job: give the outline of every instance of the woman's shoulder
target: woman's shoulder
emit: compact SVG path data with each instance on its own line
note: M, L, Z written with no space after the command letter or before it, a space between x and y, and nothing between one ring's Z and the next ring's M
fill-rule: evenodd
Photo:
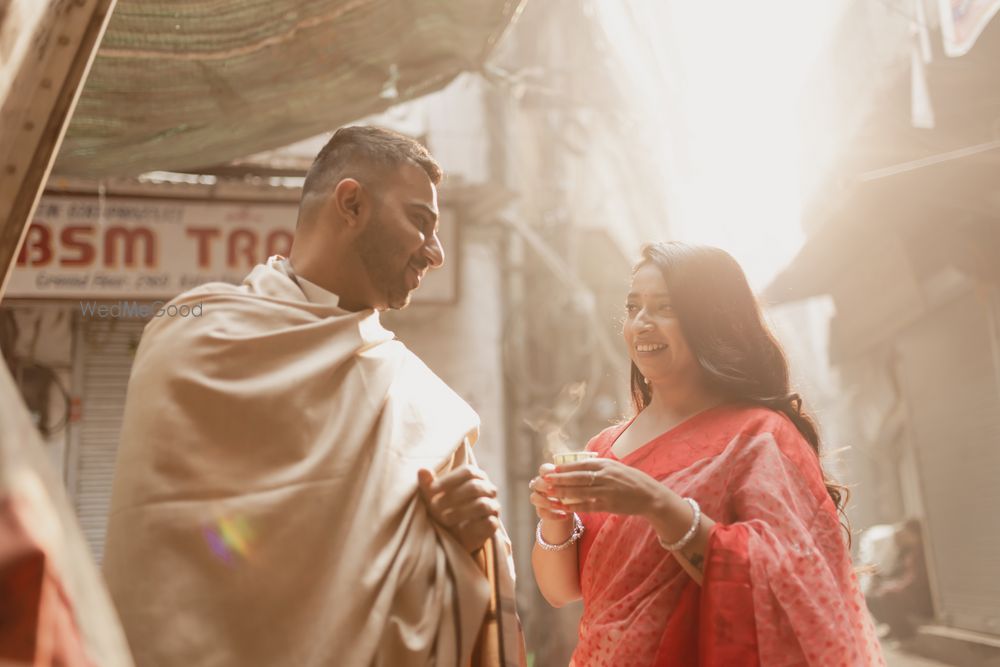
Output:
M594 451L603 454L613 445L615 440L629 424L631 420L623 420L609 426L591 438L588 443L585 449L588 451Z
M779 411L765 406L743 403L738 403L724 406L721 417L741 426L745 430L750 431L757 430L764 431L782 428L786 426L794 426L785 414Z
M748 435L769 433L777 439L790 437L794 439L801 438L798 429L788 416L782 412L768 407L750 404L731 404L723 407L717 419L725 424L728 429Z
M782 412L763 406L749 405L733 406L729 417L734 420L733 429L747 440L741 448L742 454L751 458L756 458L768 451L777 452L794 462L800 469L811 474L819 471L817 453L789 417Z

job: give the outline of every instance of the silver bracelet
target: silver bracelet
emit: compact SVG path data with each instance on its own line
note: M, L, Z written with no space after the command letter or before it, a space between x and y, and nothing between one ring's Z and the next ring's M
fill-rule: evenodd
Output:
M536 541L539 547L547 551L560 551L569 547L579 540L584 532L584 526L578 515L574 512L573 514L574 526L572 533L566 541L560 544L553 545L545 541L542 535L542 522L540 519L536 528Z
M667 543L661 538L658 539L663 548L669 551L678 551L682 549L690 543L696 534L701 521L701 510L699 504L692 498L686 496L683 500L692 508L693 512L692 522L690 527L683 537L676 542L672 543Z

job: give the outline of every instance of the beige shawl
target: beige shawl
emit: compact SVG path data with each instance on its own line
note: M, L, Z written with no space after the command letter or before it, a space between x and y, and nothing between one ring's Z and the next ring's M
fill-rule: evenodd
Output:
M137 664L160 667L276 665L409 666L487 664L517 665L520 660L520 634L511 608L512 576L508 542L502 529L475 560L429 518L415 491L418 468L444 470L468 462L479 427L476 413L384 328L373 311L351 313L307 301L282 260L255 267L242 286L209 284L177 297L173 305L200 306L200 316L162 315L147 326L136 356L129 385L109 523L104 570Z

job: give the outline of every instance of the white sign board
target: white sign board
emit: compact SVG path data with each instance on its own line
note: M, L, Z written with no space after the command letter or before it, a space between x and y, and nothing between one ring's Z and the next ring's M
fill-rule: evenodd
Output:
M158 199L107 198L102 204L97 198L46 196L40 202L10 280L6 295L11 298L168 299L201 283L216 281L239 283L252 267L274 254L288 255L292 242L298 206L285 203L231 203ZM430 274L414 295L414 302L447 302L454 301L456 268L453 262ZM452 220L442 211L441 234L447 252L456 234Z

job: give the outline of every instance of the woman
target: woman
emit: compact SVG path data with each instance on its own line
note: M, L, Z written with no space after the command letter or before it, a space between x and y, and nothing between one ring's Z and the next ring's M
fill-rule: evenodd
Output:
M838 513L844 501L840 488L825 479L819 462L817 429L789 389L787 361L763 319L742 270L731 256L714 248L665 243L646 246L633 272L623 330L631 361L631 391L636 415L632 420L601 432L588 445L598 458L561 466L543 465L531 485L531 499L540 517L531 563L542 594L556 607L583 598L584 609L572 663L575 667L671 665L884 665L873 628L856 583Z

